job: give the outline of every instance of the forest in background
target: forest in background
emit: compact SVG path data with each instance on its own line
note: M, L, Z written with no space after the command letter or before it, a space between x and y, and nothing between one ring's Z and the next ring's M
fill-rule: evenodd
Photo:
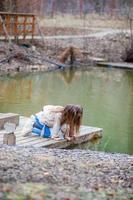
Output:
M82 0L34 0L30 0L32 1L26 0L25 1L19 0L4 0L0 2L0 11L20 12L29 13L35 13L39 15L48 15L52 16L55 14L59 13L68 14L68 13L73 14L80 14L78 15L93 13L104 14L111 14L115 15L124 14L126 9L132 7L133 5L133 1L131 0Z

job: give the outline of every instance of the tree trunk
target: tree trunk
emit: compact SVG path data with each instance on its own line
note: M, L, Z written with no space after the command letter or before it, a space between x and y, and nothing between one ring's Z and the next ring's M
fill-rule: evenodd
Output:
M80 5L80 16L82 19L83 9L83 0L79 0L80 2L79 1Z

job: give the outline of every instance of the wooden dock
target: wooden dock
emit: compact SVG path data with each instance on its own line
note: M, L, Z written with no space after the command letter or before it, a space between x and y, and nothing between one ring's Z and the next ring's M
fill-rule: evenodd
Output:
M124 62L120 63L106 62L101 62L97 61L96 64L99 66L111 68L117 68L126 69L133 70L133 63L128 63Z
M19 115L18 114L10 113L0 113L0 130L3 129L4 129L4 125L6 122L13 123L17 126L18 126L19 122Z
M24 124L29 118L20 116L20 123L15 132L16 138L16 145L19 146L29 146L40 147L57 148L64 148L68 147L72 145L77 145L82 143L89 142L96 139L100 139L102 136L103 129L101 128L92 127L88 126L81 126L79 135L73 140L69 141L65 140L67 139L61 140L55 140L51 139L43 138L36 136L28 136L24 137L23 133L21 131ZM3 137L5 133L5 130L0 130L0 144L3 144Z

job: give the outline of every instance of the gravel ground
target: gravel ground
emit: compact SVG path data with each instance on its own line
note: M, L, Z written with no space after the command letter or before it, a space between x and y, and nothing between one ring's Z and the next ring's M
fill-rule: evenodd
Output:
M17 200L44 200L42 199L51 200L56 200L60 199L65 200L92 200L117 199L124 200L128 199L129 200L133 199L133 156L124 154L115 154L100 152L96 152L76 149L74 150L66 150L52 149L38 148L28 147L30 148L18 147L14 147L0 146L0 199Z

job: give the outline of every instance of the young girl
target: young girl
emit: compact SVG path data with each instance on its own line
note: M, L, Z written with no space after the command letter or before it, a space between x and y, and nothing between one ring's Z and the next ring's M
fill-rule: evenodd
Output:
M79 130L81 123L83 113L83 109L81 106L77 105L67 105L64 107L60 106L56 106L49 105L45 106L44 106L42 111L31 117L32 121L32 135L40 136L46 138L54 138L65 139L65 138L69 140L75 136L79 131Z
M68 140L72 138L78 134L81 123L82 118L83 114L83 108L81 106L77 105L66 105L62 113L60 120L60 131L64 136L64 138L68 139Z

